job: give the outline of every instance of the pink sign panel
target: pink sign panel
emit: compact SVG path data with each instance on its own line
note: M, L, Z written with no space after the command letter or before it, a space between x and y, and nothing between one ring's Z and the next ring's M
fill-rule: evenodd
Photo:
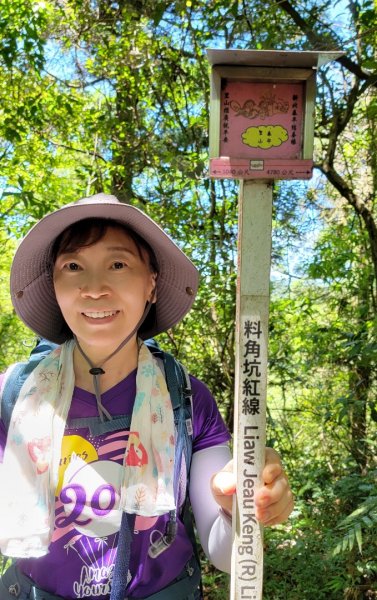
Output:
M302 146L303 112L304 100L304 83L276 83L229 80L222 80L221 110L220 156L225 157L251 159L301 159Z

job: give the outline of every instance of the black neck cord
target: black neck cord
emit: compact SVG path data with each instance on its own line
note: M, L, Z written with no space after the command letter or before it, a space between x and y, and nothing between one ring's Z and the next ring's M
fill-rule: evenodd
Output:
M95 366L91 360L83 350L76 336L74 338L78 349L83 357L88 363L90 367L89 372L93 377L93 383L99 415L102 422L105 416L107 420L112 420L112 416L103 405L101 399L100 383L99 379L100 375L104 374L105 372L102 367L107 362L125 346L135 334L147 316L153 303L153 297L152 301L148 301L146 307L142 316L132 331L106 359L102 361L101 365Z

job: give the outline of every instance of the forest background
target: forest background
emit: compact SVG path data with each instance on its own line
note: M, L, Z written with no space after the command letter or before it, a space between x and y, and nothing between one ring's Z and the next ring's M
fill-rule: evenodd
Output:
M0 368L27 356L35 340L16 319L9 300L9 266L18 239L34 221L57 206L102 189L142 208L163 224L201 271L201 289L194 309L182 324L158 341L173 352L212 389L229 427L233 428L234 332L237 226L237 182L211 180L208 176L209 69L206 48L228 48L344 51L343 57L319 70L316 112L315 169L311 182L277 182L274 187L273 257L271 280L268 415L268 442L281 453L296 497L296 508L288 524L266 531L265 600L329 600L377 598L377 407L376 403L377 321L377 138L377 6L373 1L197 0L1 0L0 5L0 278ZM228 578L204 562L206 599L228 598Z

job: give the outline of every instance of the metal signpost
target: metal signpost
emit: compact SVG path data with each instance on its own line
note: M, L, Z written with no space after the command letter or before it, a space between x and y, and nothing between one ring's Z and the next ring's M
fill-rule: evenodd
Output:
M237 493L233 506L233 523L234 539L232 555L231 600L261 600L263 584L263 532L255 517L254 504L255 491L261 483L265 449L270 268L271 258L272 192L273 179L307 179L311 178L314 131L315 79L317 67L339 57L341 53L319 52L294 52L239 50L207 50L207 56L211 67L210 146L210 177L239 179L238 279L237 283L234 454L237 483Z

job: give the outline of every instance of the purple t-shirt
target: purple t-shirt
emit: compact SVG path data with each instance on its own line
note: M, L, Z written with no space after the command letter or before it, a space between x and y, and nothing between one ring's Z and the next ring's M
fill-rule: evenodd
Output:
M122 429L99 435L88 427L79 425L74 428L66 427L62 445L59 482L56 494L55 517L55 527L48 554L38 559L21 559L18 563L22 571L32 579L39 588L66 598L95 598L102 600L109 599L117 549L118 534L121 516L116 503L120 487L123 458L127 442L130 437L130 452L128 458L136 464L145 464L147 460L146 452L139 438L139 432L132 432ZM178 519L178 532L174 543L157 558L149 558L148 548L165 530L167 515L159 517L136 517L133 531L127 595L137 598L143 598L160 590L170 583L182 570L192 554L192 547L182 522ZM203 383L191 376L193 396L193 452L227 442L230 436L211 394ZM125 379L102 395L102 403L113 416L131 414L136 391L136 370ZM75 387L68 420L98 416L95 395ZM6 439L5 427L0 419L0 462L3 455ZM185 491L180 492L179 503L184 501ZM185 484L185 469L183 465L181 478Z

